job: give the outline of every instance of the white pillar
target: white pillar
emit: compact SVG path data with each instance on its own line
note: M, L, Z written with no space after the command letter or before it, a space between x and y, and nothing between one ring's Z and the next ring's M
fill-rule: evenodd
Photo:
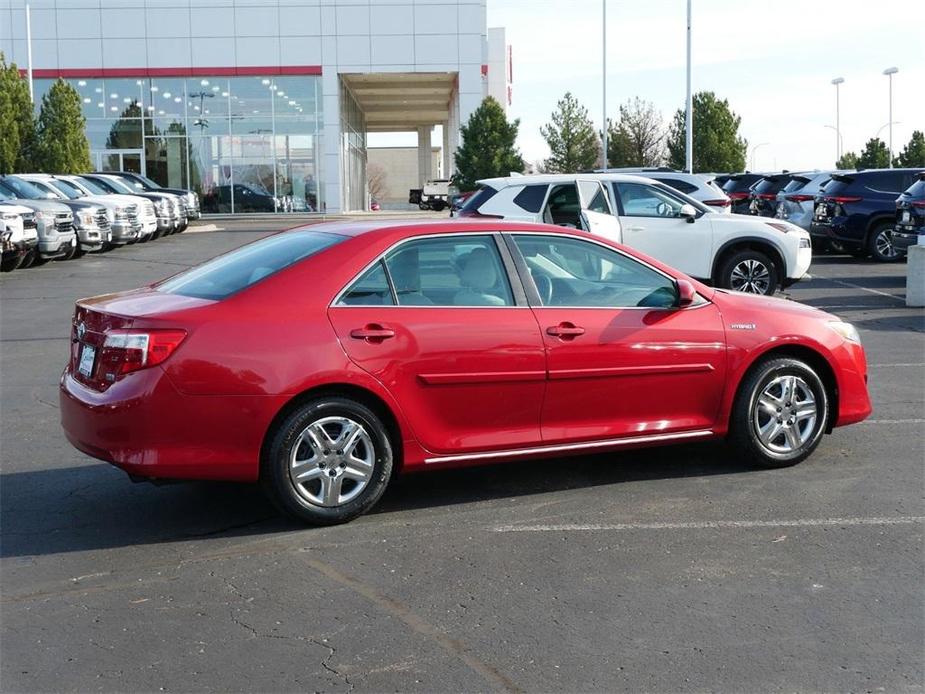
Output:
M431 138L432 126L423 126L418 128L418 170L419 186L423 187L424 183L432 177L432 151Z
M908 247L906 298L906 305L910 307L920 307L925 306L925 245L918 244Z
M450 150L450 121L448 120L442 124L443 135L442 142L442 159L443 177L448 179L452 177L451 166L451 158L452 154Z

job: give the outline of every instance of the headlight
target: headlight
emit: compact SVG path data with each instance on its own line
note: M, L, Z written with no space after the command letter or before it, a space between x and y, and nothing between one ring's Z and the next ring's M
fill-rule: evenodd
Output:
M809 248L811 247L811 243L810 239L806 238L800 238L799 241L799 248Z
M44 218L44 213L41 211L36 211L34 216L36 221L42 221Z
M81 225L85 226L90 227L95 225L95 220L93 214L89 212L78 212L78 218Z
M115 221L116 215L115 211L108 207L105 211L108 220L111 222Z
M828 326L846 340L859 344L861 344L861 340L858 331L853 324L841 321L829 321Z

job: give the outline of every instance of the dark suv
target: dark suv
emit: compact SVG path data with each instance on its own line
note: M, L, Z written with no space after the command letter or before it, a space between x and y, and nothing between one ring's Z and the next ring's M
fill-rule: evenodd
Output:
M850 254L859 257L871 256L880 262L894 262L903 258L893 245L892 234L896 211L895 201L899 195L911 185L922 169L871 169L848 174L833 174L831 179L816 197L811 235L839 242Z
M746 173L731 174L721 188L731 200L731 212L739 214L749 214L750 198L749 200L751 186L764 177L762 174Z
M895 225L892 236L894 246L899 253L906 253L909 246L920 243L919 238L925 236L925 173L920 173L910 187L906 189L896 201L896 210Z
M750 190L748 212L753 215L768 217L776 216L778 193L797 177L796 174L781 173L779 174L770 174L765 176L752 185Z

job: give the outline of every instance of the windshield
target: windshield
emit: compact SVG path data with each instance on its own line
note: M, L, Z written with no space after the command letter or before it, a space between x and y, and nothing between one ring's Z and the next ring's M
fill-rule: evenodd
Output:
M0 183L0 201L15 201L16 199L14 195Z
M47 198L47 194L29 182L14 176L8 176L3 179L3 183L18 197L26 199L42 199Z
M104 180L104 184L112 187L115 192L126 194L132 194L137 192L123 181L114 177L112 178L108 178Z
M333 234L310 231L296 231L278 234L258 241L228 253L175 276L156 286L161 292L199 298L217 300L223 299L250 286L271 275L339 242L343 241L346 237Z
M80 180L83 186L90 190L92 193L100 195L106 195L115 192L98 183L96 180L87 178L81 178Z
M66 196L71 199L78 199L86 195L78 188L68 181L58 179L51 180L47 183Z
M134 174L131 178L127 180L140 185L147 190L158 190L162 187L149 178L140 174Z
M61 193L44 181L30 181L29 183L34 187L42 192L45 197L53 197L57 199L67 198Z

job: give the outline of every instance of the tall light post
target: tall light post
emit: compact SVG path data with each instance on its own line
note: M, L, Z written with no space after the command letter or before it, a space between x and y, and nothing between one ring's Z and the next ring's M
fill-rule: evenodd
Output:
M884 75L888 76L889 84L889 117L888 121L889 129L889 168L893 168L893 131L892 127L893 123L892 112L892 76L898 72L898 67L891 67L883 71Z
M602 138L603 142L603 165L602 167L605 171L608 167L608 139L607 106L607 30L606 22L607 16L606 10L607 4L607 0L602 0L602 50L603 56L602 61L603 73L602 86L603 96L602 107L603 111L602 130L603 134Z
M31 11L30 3L26 3L25 8L26 33L27 55L27 75L30 98L30 101L34 104L33 64L32 53Z
M686 169L688 173L692 173L693 165L692 140L692 99L691 76L691 48L692 0L687 0L687 57L686 80L686 105L685 128L685 137Z
M763 146L770 144L769 142L763 142L757 144L753 146L752 150L751 159L751 170L754 171L755 169L755 154L758 149Z
M836 132L836 164L840 157L839 153L843 148L842 136L838 131L836 127L831 125L824 125L825 128L831 129Z
M835 127L837 135L837 160L840 159L843 153L841 147L840 118L840 85L845 81L843 77L838 77L831 80L831 84L836 87L836 125Z

